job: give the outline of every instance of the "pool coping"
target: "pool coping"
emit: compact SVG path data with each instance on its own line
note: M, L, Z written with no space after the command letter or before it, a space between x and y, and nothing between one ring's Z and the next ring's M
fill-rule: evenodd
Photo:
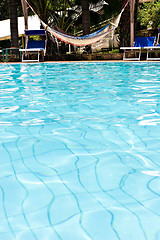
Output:
M110 62L114 63L118 62L119 63L160 63L160 61L159 60L149 61L143 60L145 61L141 60L143 61L135 61L131 60L133 61L129 60L131 61L117 60L83 60L81 61L52 61L36 62L26 62L28 63L20 62L0 62L0 64L4 65L7 64L34 64L49 63L75 63L73 62L77 63L90 62L90 63L99 62L112 63Z

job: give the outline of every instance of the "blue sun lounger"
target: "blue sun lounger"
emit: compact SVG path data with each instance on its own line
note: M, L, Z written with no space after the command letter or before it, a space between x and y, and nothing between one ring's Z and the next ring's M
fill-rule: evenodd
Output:
M124 50L123 56L123 60L136 60L140 61L141 56L141 52L145 47L149 47L149 48L154 46L156 37L155 36L153 37L137 37L135 38L135 42L133 47L121 47L120 49ZM126 57L126 53L130 53L129 52L134 54L135 56L137 52L138 53L138 57L128 58Z
M44 62L44 57L46 52L47 36L45 30L41 29L39 30L25 30L25 35L27 39L26 47L25 49L21 49L18 51L22 52L22 62L39 62L40 60L40 54L42 54L42 59ZM29 36L38 36L36 35L41 36L45 36L46 38L46 40L29 40ZM38 58L33 60L29 59L24 59L24 56L27 55L29 57L30 54L37 54Z

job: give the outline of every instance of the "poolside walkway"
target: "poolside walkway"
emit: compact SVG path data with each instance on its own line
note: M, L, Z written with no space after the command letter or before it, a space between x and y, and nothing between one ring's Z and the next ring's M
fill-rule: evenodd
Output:
M85 60L81 60L83 61L52 61L36 62L29 62L26 64L34 64L49 63L68 63L79 62L83 62L81 63L86 62L109 62L107 63L114 62L129 63L151 63L149 62L154 63L160 63L160 61L156 60L152 61L140 60L142 61L132 61L134 60L130 61L116 60L89 60L91 61ZM27 63L17 62L0 62L0 64L25 64Z

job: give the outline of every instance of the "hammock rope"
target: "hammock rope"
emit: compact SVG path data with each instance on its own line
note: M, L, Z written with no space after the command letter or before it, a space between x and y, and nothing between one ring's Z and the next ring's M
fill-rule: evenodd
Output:
M126 7L129 2L129 0L128 0L118 16L116 17L114 22L111 22L99 30L95 32L84 36L80 36L78 37L70 35L66 33L63 33L52 28L43 22L39 16L28 2L29 1L25 0L28 5L31 9L38 17L45 30L49 32L51 35L68 44L70 44L76 46L85 46L90 45L99 41L106 36L112 31L113 31L118 27L120 20L122 14Z

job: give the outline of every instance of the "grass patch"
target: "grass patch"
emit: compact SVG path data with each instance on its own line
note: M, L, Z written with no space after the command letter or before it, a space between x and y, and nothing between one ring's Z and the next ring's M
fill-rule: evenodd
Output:
M111 53L119 53L119 49L115 49L111 51L108 52Z

